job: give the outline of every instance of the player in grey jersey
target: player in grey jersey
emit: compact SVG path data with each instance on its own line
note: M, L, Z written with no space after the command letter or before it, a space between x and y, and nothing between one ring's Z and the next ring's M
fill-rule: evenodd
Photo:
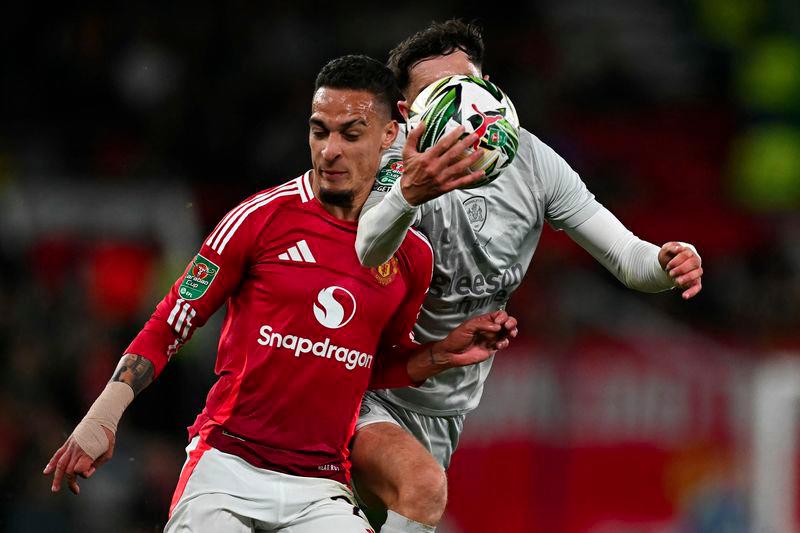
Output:
M360 218L356 249L364 266L376 266L388 262L412 224L427 234L436 255L431 287L413 332L420 343L439 339L468 316L503 307L527 271L545 222L564 231L627 286L647 293L680 287L684 298L691 298L701 290L700 257L691 245L671 241L660 248L637 238L590 194L580 178L560 156L528 131L521 129L517 157L497 180L478 189L462 190L456 188L480 179L481 173L464 174L471 159L457 160L474 137L457 140L462 131L454 131L425 153L415 151L422 128L418 127L387 150L371 196ZM374 391L365 397L351 452L357 491L368 506L382 503L390 510L383 531L432 531L443 513L446 500L446 469L461 431L465 414L477 407L492 363L491 359L477 366L446 371L418 388ZM398 104L405 116L412 101L427 84L450 74L481 75L483 44L478 28L456 21L434 24L395 47L389 60L407 100Z

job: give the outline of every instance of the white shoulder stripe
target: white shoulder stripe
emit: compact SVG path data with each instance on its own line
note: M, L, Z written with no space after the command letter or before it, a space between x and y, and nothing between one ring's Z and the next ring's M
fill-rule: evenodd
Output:
M309 199L314 198L314 195L310 180L312 170L309 170L301 177L301 181L306 190Z
M431 245L427 237L422 233L412 228L409 228L410 233L418 237L421 241L425 243L430 251L432 259L432 267L434 262L436 261L436 257L434 253ZM433 269L431 267L430 277L426 285L429 286L432 280L433 273ZM428 294L428 290L426 287L425 293Z
M304 203L308 201L308 196L305 187L303 183L303 177L302 175L292 181L296 182L301 197L301 201Z
M286 190L270 196L270 197L252 205L245 211L241 215L233 226L224 235L224 239L220 242L218 247L212 246L218 254L222 254L225 247L231 238L244 221L251 213L278 198L288 196L299 194L299 190L295 188L294 190Z
M432 245L431 245L428 239L424 234L413 228L409 228L409 231L416 236L425 243L430 250L432 255L433 253Z
M282 191L289 190L297 190L297 182L291 181L268 191L260 194L240 204L229 212L222 220L206 241L206 244L215 249L218 244L228 230L248 207L260 201L270 197Z
M239 214L244 207L246 205L255 200L264 196L270 193L262 193L238 205L226 214L211 234L206 242L206 244L210 246L213 241L227 224L229 220Z

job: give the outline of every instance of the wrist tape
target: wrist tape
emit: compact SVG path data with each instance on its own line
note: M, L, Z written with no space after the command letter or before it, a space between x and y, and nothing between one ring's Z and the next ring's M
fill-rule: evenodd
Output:
M104 454L108 449L110 443L103 428L107 428L115 435L118 423L124 411L134 398L133 390L127 383L114 381L108 383L106 387L90 408L86 415L74 430L72 435L82 450L94 460Z

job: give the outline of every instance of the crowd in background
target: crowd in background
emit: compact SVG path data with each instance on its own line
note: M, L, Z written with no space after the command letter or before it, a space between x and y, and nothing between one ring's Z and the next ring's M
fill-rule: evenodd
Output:
M185 446L184 428L200 409L212 378L219 319L211 322L134 403L122 420L115 458L84 485L84 496L51 495L41 469L111 376L119 356L215 222L243 197L296 176L308 169L307 116L315 73L329 59L347 53L365 53L384 61L392 45L431 22L458 15L482 24L488 49L484 71L513 98L523 126L553 147L576 169L596 196L639 236L656 243L674 239L693 242L704 258L704 291L691 303L669 293L593 299L591 294L625 290L566 237L548 230L511 308L520 315L522 335L541 343L568 345L588 330L611 337L620 325L624 301L647 306L657 316L757 358L772 351L800 349L800 8L790 1L704 0L677 3L654 0L548 0L508 6L447 1L424 7L364 3L348 7L235 2L206 6L185 2L36 8L20 1L4 7L0 23L0 358L0 531L153 531L162 526ZM565 291L564 283L583 279L587 291Z

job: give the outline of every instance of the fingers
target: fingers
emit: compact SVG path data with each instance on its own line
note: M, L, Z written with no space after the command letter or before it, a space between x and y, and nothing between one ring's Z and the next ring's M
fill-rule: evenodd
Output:
M85 477L86 472L93 468L94 468L92 459L87 455L84 454L79 456L73 468L74 473L81 476Z
M465 131L463 126L459 126L457 129L452 131L431 149L433 156L440 156L446 162L451 163L459 160L463 158L465 153L478 140L478 136L473 133L466 136L462 139L459 138ZM439 145L447 146L449 143L449 147L445 150L441 150ZM459 134L454 136L457 132L461 132ZM473 151L470 155L474 155Z
M462 149L461 147L462 143L459 143L441 157L437 165L441 167L440 173L444 176L461 176L470 172L470 167L477 162L484 156L485 151L482 147L470 152L465 156L465 152L469 149L469 144ZM465 139L469 139L474 136L470 136Z
M80 489L77 483L77 477L75 471L76 466L81 458L81 453L72 453L69 461L64 472L70 490L73 494L78 495L80 491Z
M61 482L67 465L66 456L62 455L63 456L59 459L54 468L54 474L53 481L51 487L51 492L58 492L61 487Z
M673 241L664 244L662 248L665 252L673 256L676 255L686 247L677 242Z
M65 474L68 482L68 486L71 492L76 495L80 495L80 488L78 484L76 475L74 474Z
M687 300L697 295L702 289L701 281L703 274L701 258L692 247L683 245L677 242L669 242L663 245L659 253L659 260L668 274L673 280L675 285L683 289L682 298Z
M518 335L517 321L515 317L510 317L503 325L506 337L510 338L514 338Z
M467 175L450 181L445 185L442 186L442 192L448 192L455 189L474 184L482 178L484 177L485 173L483 170L477 170Z
M52 492L60 492L62 480L66 479L68 487L73 494L80 495L80 488L77 481L77 476L88 477L92 475L96 469L92 464L91 458L81 451L70 450L70 453L64 454L55 467L55 473L51 489Z
M691 284L688 289L687 289L682 293L682 297L685 301L697 295L701 291L702 287L701 281L698 279L695 283Z
M680 287L685 288L692 283L698 280L702 277L703 272L702 268L697 267L699 268L692 270L685 274L674 278L676 285Z
M509 316L505 310L500 310L492 312L488 315L496 324L502 324L506 322L509 318Z
M664 243L658 253L658 260L661 266L664 270L668 270L668 263L686 247L677 242L673 242Z
M80 489L77 482L77 475L81 475L87 477L94 473L95 468L91 457L81 450L79 446L69 439L56 453L42 472L46 475L53 474L53 479L51 487L51 492L60 492L62 481L66 478L69 489L76 495L80 493Z
M508 335L515 337L518 331L517 328L518 322L516 318L511 316L504 310L499 310L489 314L494 323L502 325L503 333L504 335Z
M404 159L407 159L406 152L410 153L408 154L419 153L418 148L419 141L425 130L425 122L420 122L417 126L412 129L408 134L406 142L403 150L404 154Z
M485 318L491 321L490 323L500 327L496 330L486 330L477 332L483 334L487 337L483 341L489 348L499 350L507 348L510 343L509 339L517 337L518 332L517 323L517 319L508 315L507 311L499 310L477 318L481 319Z
M64 453L66 449L66 443L57 450L43 470L43 475L48 475L52 473L55 469L56 465Z
M473 321L473 328L474 333L496 333L502 330L502 325L496 323L492 321L487 321L484 317L479 317Z
M700 258L690 249L682 246L680 250L672 259L670 259L665 268L668 271L681 265L687 263L691 263L698 266L700 265Z
M667 271L670 277L672 277L676 285L680 287L687 288L688 286L701 278L703 274L703 270L698 257L692 250L685 248L667 264Z
M428 150L432 157L437 157L441 156L447 152L452 148L456 148L456 155L462 153L469 145L468 143L459 150L458 147L464 145L464 141L470 137L458 141L465 131L464 126L459 126L444 136Z

